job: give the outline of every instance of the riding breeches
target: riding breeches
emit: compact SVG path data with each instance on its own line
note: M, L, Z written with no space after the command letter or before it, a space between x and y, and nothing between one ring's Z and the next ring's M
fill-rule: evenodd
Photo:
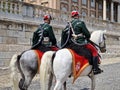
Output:
M98 52L96 48L91 44L89 43L90 44L86 44L85 47L90 50L93 56L93 57L98 56Z

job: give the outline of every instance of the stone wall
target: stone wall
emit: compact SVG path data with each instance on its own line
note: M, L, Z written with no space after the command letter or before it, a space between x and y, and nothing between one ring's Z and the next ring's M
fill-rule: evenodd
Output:
M38 25L30 25L21 23L20 25L20 23L10 22L0 21L0 67L4 66L8 66L9 64L10 59L12 56L13 55L16 53L20 53L24 51L25 50L26 50L30 49L32 42L32 40L33 32L37 29ZM62 28L59 28L53 27L54 31L55 34L57 39L59 40L60 36L60 35Z

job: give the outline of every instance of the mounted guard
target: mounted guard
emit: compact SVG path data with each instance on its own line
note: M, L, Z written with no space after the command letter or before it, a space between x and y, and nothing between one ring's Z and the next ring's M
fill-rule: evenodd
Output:
M80 16L78 11L72 11L71 14L71 16L73 20L70 22L68 22L68 24L64 30L62 31L61 46L63 48L69 46L69 44L71 44L73 42L78 45L83 46L91 52L93 57L92 59L93 61L92 60L93 64L92 62L93 66L93 70L94 74L99 74L104 71L100 69L99 66L100 58L97 50L94 45L92 45L89 41L91 40L89 40L91 35L90 34L90 33L86 27L85 23L83 21L79 20L79 18ZM77 52L79 53L78 49ZM70 38L72 39L69 39Z
M56 44L56 40L55 35L54 35L52 26L50 24L52 19L51 15L44 15L44 23L39 25L38 29L34 32L32 41L33 43L32 45L32 49L36 49L37 48L41 45L46 47L48 50L47 51L52 49L55 50L53 49L57 50Z
M41 63L41 59L44 53L44 52L48 51L52 51L50 52L55 53L53 52L59 49L56 46L56 39L51 25L49 25L52 19L50 15L44 15L44 23L39 25L39 27L34 33L33 37L33 41L32 41L33 43L31 49L24 51L20 54L17 54L13 55L13 56L10 63L11 73L11 75L13 83L13 90L18 90L18 87L21 90L27 90L34 76L35 76L39 69L39 67ZM21 77L20 81L18 80L17 73L17 69L16 69L17 67L21 75Z

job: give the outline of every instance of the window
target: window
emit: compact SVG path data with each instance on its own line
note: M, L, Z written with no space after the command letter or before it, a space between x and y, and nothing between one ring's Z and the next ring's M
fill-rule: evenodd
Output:
M61 10L66 12L67 10L67 8L66 7L62 7Z
M102 20L102 16L99 16L99 19Z
M110 3L107 3L107 11L110 11L111 7L110 9Z
M82 4L86 5L87 4L87 0L82 0Z
M91 12L91 17L95 17L95 12Z
M99 7L98 5L99 10L102 10L102 1L99 1Z
M91 7L95 7L95 0L91 0Z
M82 16L87 16L86 12L84 11L82 11Z
M35 2L37 0L28 0L31 2Z
M67 15L66 14L62 14L61 16L63 19L67 19ZM66 7L62 7L61 10L65 12L67 12L67 8Z
M74 2L78 2L78 0L71 0Z

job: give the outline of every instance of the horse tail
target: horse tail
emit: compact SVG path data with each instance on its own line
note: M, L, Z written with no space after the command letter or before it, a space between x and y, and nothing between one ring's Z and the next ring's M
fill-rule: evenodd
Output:
M48 79L47 76L50 75L51 71L52 73L52 60L54 53L54 51L48 51L44 53L41 60L40 71L40 78L41 90L47 90L46 87L46 85L48 84L48 80L47 82Z
M18 79L17 70L19 61L18 61L20 57L18 54L14 54L10 62L10 66L11 74L11 80L13 83L13 89L11 90L18 90L18 82L19 84Z

